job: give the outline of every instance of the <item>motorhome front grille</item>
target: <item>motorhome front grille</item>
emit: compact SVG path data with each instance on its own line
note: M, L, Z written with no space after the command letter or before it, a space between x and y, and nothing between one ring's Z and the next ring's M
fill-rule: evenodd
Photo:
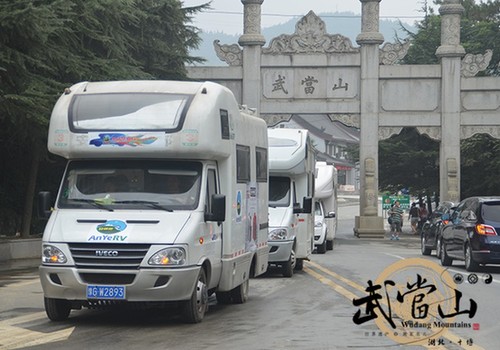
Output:
M150 248L150 244L121 244L71 243L69 246L75 265L80 268L101 269L138 269L144 257Z

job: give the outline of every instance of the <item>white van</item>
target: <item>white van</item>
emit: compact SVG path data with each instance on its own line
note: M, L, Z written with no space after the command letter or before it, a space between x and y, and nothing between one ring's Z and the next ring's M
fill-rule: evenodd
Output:
M269 263L281 267L283 276L291 278L294 269L302 269L304 260L309 258L313 250L314 216L312 209L314 194L314 181L315 159L314 152L308 131L301 129L293 129L277 128L268 130L269 146Z
M337 171L335 167L325 162L316 162L315 197L315 226L314 241L317 253L323 254L328 250L332 250L337 227L337 221L336 217L337 209Z
M81 82L66 90L54 107L49 127L48 150L69 160L54 207L50 211L50 193L40 192L40 214L49 217L43 237L43 250L40 274L44 295L46 313L51 320L63 320L69 316L71 310L120 303L133 303L147 307L179 302L183 305L182 314L188 323L201 322L207 309L209 295L215 292L218 302L244 303L248 296L249 278L264 273L268 265L268 247L267 243L268 211L267 127L264 121L247 110L240 110L232 93L226 87L213 83L166 81L116 81L112 82Z

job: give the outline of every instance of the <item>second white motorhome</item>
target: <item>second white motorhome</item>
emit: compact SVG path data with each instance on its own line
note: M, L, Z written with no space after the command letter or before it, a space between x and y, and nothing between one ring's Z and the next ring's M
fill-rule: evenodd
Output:
M269 263L281 267L283 276L291 278L294 269L302 269L303 261L308 259L313 250L314 218L312 211L312 206L314 195L314 184L315 156L308 130L279 128L268 130L269 146L269 246Z
M333 249L333 242L336 234L337 224L337 171L334 166L325 162L316 162L315 200L315 230L314 239L316 251L321 254Z
M202 321L208 306L208 296L215 292L218 302L244 303L248 296L249 278L264 273L268 266L268 162L267 125L249 110L240 110L230 90L218 84L207 82L153 81L116 81L112 82L83 82L68 88L55 105L51 118L48 139L48 150L69 160L54 207L47 192L40 193L40 214L49 218L43 237L40 278L43 289L46 313L52 321L65 320L73 309L100 307L118 303L131 303L156 307L173 302L180 303L185 321L194 323Z

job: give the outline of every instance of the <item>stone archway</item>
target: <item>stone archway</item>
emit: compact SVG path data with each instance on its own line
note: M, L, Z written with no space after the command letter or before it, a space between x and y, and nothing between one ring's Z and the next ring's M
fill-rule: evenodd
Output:
M244 33L237 44L225 45L213 43L220 59L228 63L228 67L188 67L189 78L216 81L230 88L241 103L258 109L264 119L274 121L304 112L328 114L333 120L337 119L361 129L360 152L360 216L356 218L354 230L358 236L384 237L384 222L378 210L378 141L400 132L403 127L410 126L440 142L440 196L442 200L458 201L460 197L460 140L478 133L486 133L500 139L500 78L479 78L474 75L487 66L491 57L490 51L478 55L466 54L460 43L460 20L464 10L458 0L444 0L439 10L442 20L441 45L435 54L441 59L438 65L396 65L397 60L405 56L409 43L385 43L379 28L379 7L381 0L361 0L362 24L361 31L356 39L357 47L347 38L339 34L328 34L322 20L311 11L297 23L295 34L284 34L274 39L265 47L265 40L260 31L261 6L264 0L241 0L244 7Z

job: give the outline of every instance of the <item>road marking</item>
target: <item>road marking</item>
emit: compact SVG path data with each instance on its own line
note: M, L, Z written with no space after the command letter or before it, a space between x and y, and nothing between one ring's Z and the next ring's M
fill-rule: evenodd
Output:
M37 312L20 316L6 320L0 322L0 333L2 336L0 339L0 350L17 349L50 343L58 341L67 340L71 335L75 328L74 326L57 331L48 333L44 333L30 330L15 325L36 321L47 318L45 312Z
M356 289L366 293L364 288L355 282L336 273L312 261L308 261L302 270L308 274L320 281L320 282L329 286L337 292L351 301L359 297L334 281L336 279L345 283ZM486 350L480 346L475 344L471 345L467 345L467 340L455 334L448 330L448 331L441 335L443 337L451 341L453 345L457 345L463 349L472 350ZM444 346L438 345L419 345L423 347L434 350L443 350L448 349ZM324 276L308 267L309 265L331 276L333 279L330 279ZM381 300L379 302L387 306L386 300Z

